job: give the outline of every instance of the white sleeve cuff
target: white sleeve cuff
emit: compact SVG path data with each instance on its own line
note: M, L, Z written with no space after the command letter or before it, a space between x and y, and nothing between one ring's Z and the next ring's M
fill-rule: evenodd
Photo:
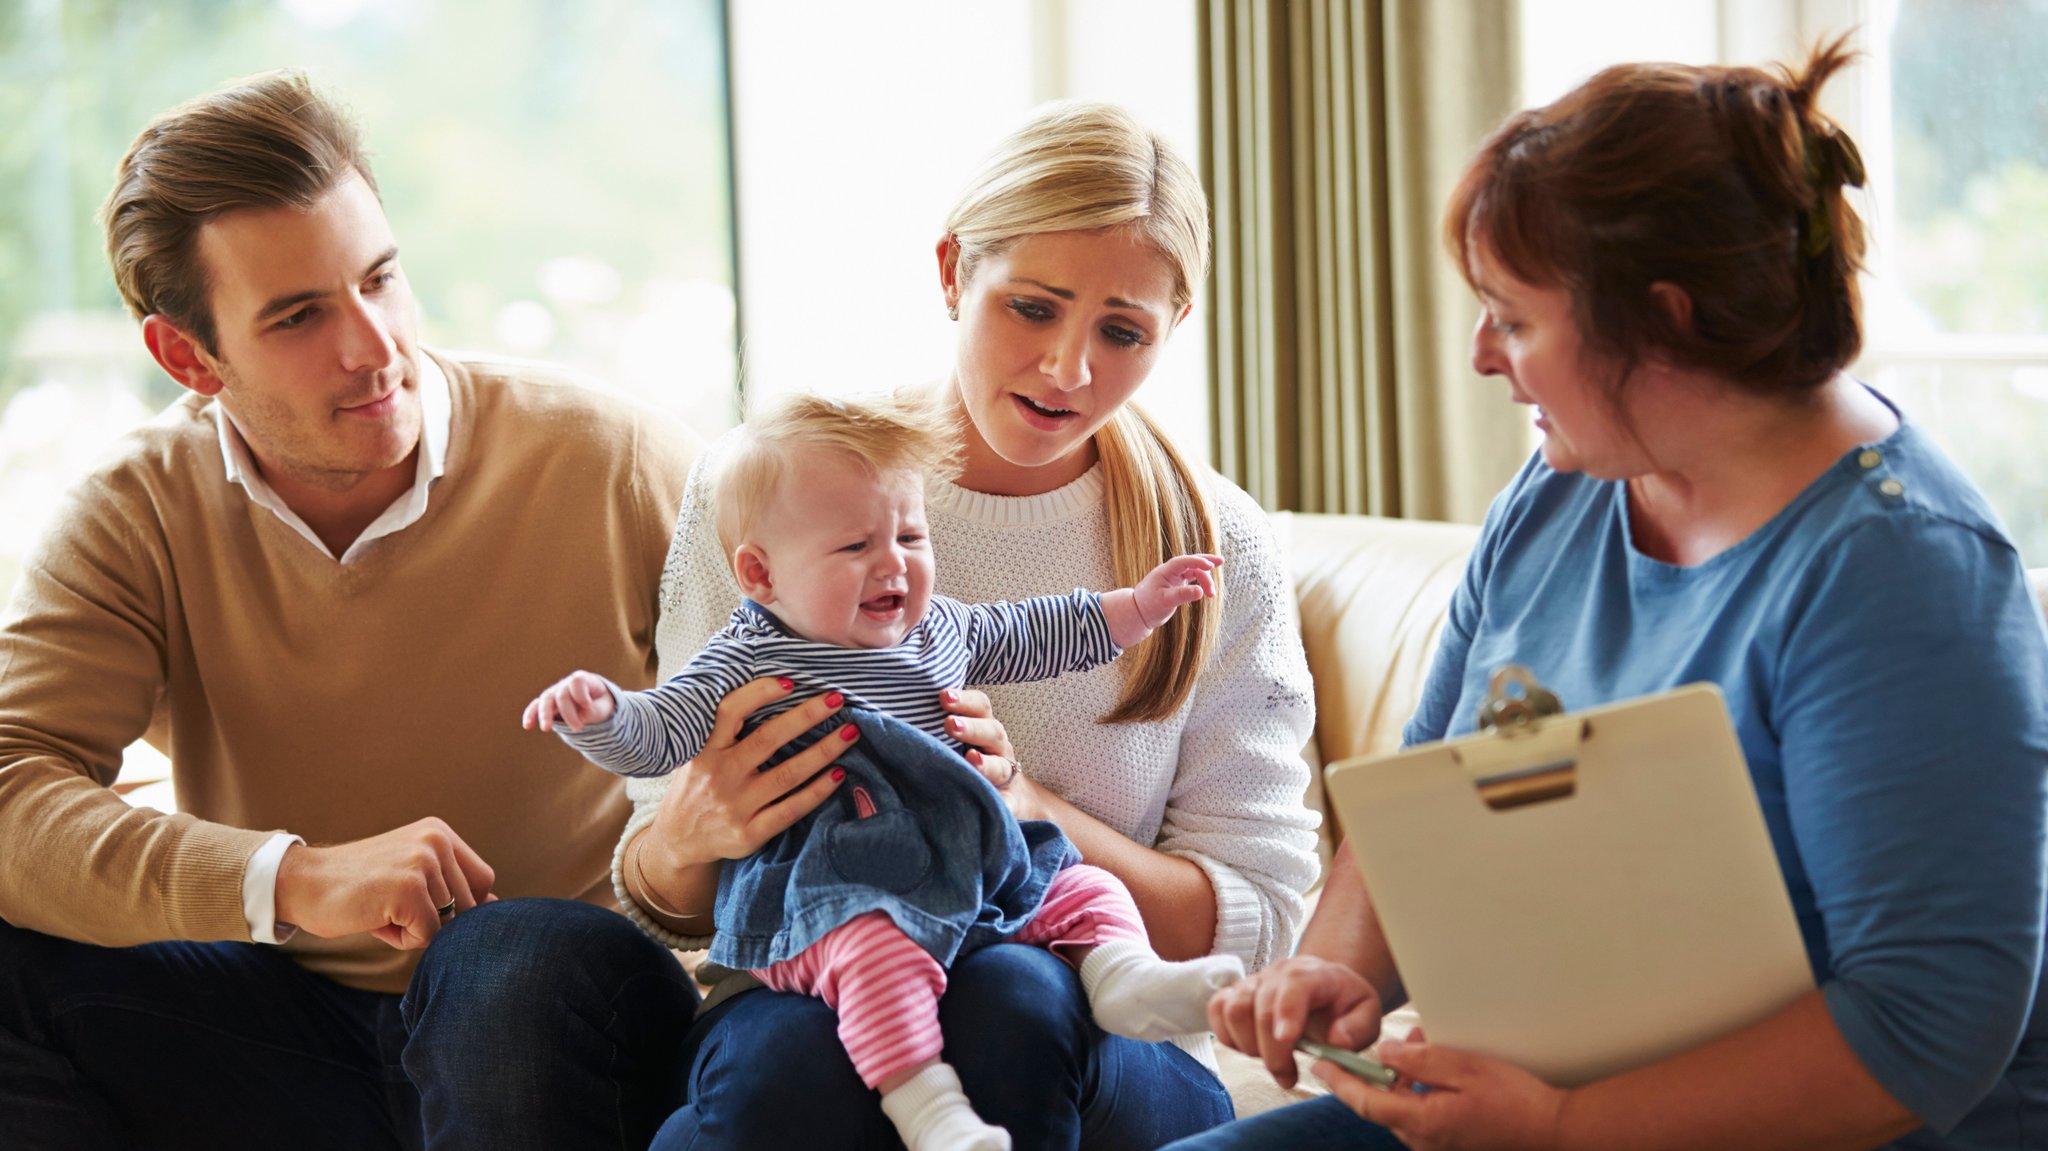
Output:
M303 838L289 833L277 833L265 842L250 859L245 869L242 888L242 902L251 940L258 943L282 944L296 934L297 926L276 922L276 882L282 859L287 849L294 844L304 844Z
M1204 870L1212 885L1216 903L1216 931L1211 953L1236 955L1243 960L1247 971L1255 971L1283 955L1274 955L1266 925L1266 902L1260 889L1237 870L1211 858L1190 856Z

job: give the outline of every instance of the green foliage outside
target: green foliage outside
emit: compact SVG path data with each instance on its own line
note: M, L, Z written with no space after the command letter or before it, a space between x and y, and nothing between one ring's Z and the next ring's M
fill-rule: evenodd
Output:
M2048 164L2048 86L2041 73L2048 56L2048 0L1903 0L1893 34L1892 103L1897 166L1898 262L1907 290L1942 332L2026 336L2048 334Z

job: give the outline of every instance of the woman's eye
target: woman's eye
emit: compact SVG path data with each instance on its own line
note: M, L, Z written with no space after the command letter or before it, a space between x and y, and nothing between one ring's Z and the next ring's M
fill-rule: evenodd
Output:
M387 286L395 280L396 276L395 270L386 270L378 273L370 278L367 286L372 290L379 289Z
M1144 342L1144 333L1119 325L1106 325L1102 330L1104 335L1112 344L1122 347L1136 346Z
M1010 301L1009 307L1017 314L1025 319L1036 322L1040 322L1051 319L1053 315L1051 308L1037 301L1022 299Z

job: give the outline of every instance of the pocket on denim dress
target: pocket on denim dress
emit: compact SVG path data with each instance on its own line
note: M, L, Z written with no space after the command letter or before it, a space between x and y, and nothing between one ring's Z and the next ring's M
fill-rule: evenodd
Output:
M920 824L909 811L899 809L835 823L828 832L827 849L831 868L847 882L901 895L923 885L930 877L934 855Z

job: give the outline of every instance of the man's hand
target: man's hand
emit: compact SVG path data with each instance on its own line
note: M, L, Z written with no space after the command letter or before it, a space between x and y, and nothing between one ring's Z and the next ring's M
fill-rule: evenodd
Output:
M430 817L380 835L348 844L318 847L293 844L280 861L275 890L277 920L327 939L367 932L396 949L423 949L450 918L483 902L493 901L494 872L442 819Z
M556 722L565 722L572 732L582 732L586 726L607 722L615 712L615 702L606 680L592 673L578 670L546 689L525 708L522 718L523 729L551 731Z

